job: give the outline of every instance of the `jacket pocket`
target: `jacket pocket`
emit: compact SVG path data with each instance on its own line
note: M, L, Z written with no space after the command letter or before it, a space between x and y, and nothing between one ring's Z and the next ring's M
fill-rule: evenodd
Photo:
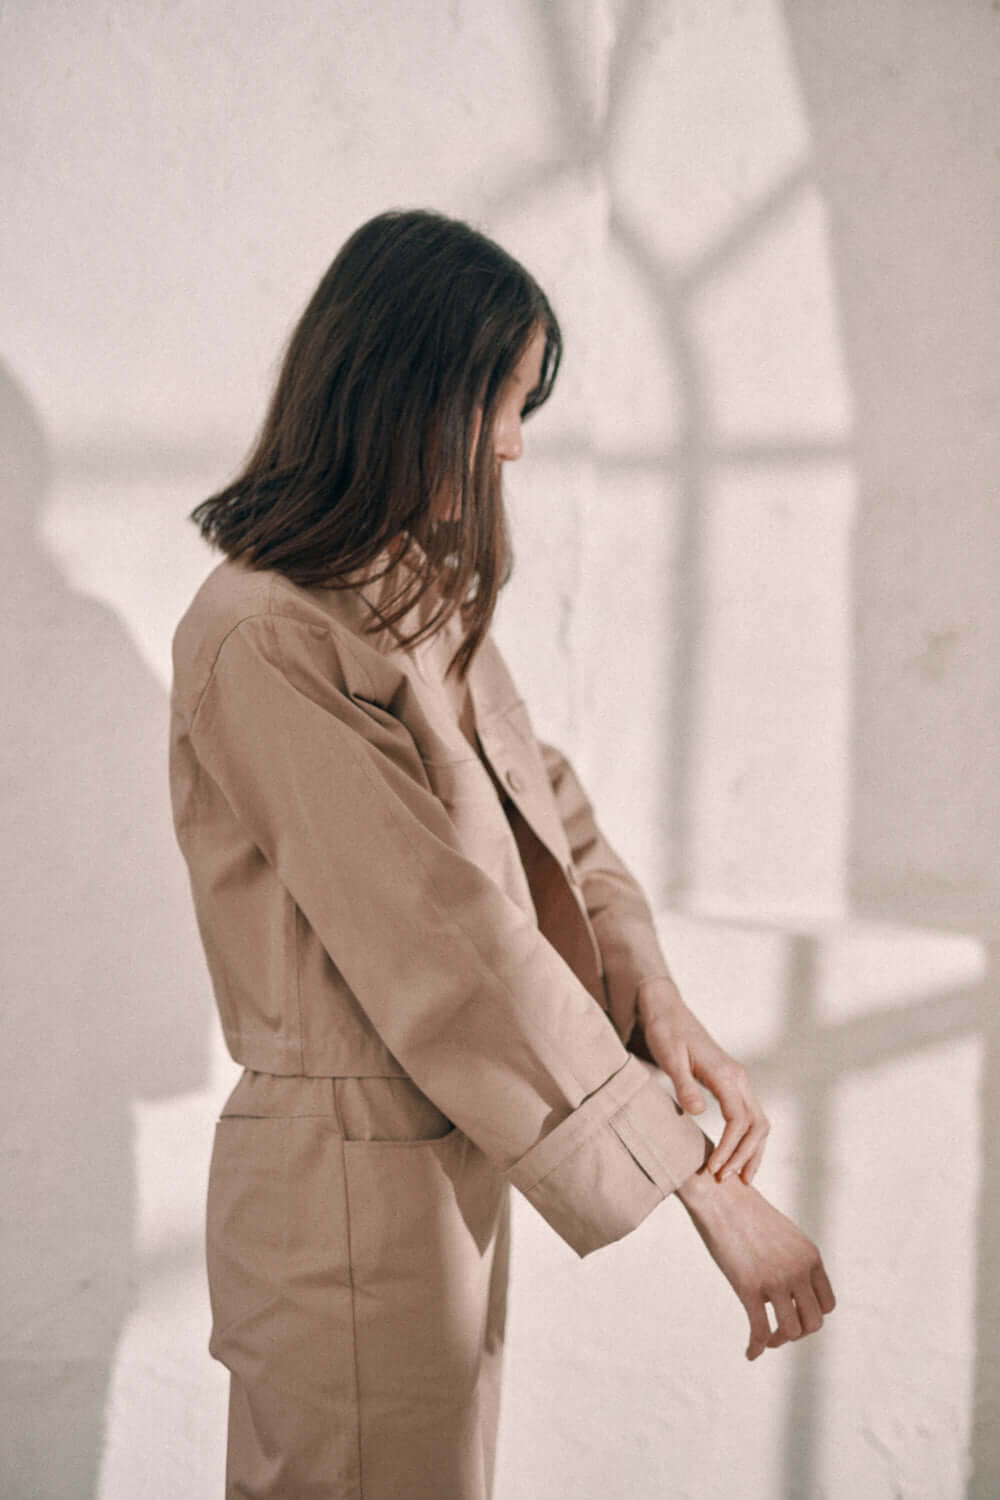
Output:
M465 1409L475 1396L482 1360L482 1343L501 1211L508 1191L506 1181L463 1133L457 1130L434 1142L345 1141L344 1151L360 1374L377 1385L382 1400L403 1410L418 1391L432 1429L443 1411Z
M348 1226L342 1139L332 1114L321 1116L225 1116L217 1123L208 1188L206 1255L212 1318L209 1352L240 1379L253 1402L264 1390L262 1413L274 1409L274 1393L286 1393L296 1405L324 1412L324 1420L346 1427L357 1411Z
M478 756L471 755L463 759L434 761L425 759L424 766L431 788L438 800L450 809L477 805L488 809L498 804L498 798L488 770Z
M463 854L487 873L510 894L517 890L517 897L524 905L524 894L516 869L518 855L504 806L505 790L499 790L484 762L476 757L460 761L427 763L426 768L435 794L444 807L454 829L458 845Z
M257 1316L280 1295L284 1278L289 1206L290 1119L257 1117L225 1116L217 1122L209 1172L206 1215L206 1260L212 1316L211 1352L218 1358L220 1344L229 1330Z

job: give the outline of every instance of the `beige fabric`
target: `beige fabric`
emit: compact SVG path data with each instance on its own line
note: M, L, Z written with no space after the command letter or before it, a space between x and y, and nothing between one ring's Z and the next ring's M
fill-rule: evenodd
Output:
M352 1500L487 1500L492 1465L506 1275L507 1182L512 1182L581 1256L624 1235L702 1162L705 1141L649 1067L625 1051L640 980L667 971L642 892L597 828L590 805L564 756L539 741L492 638L478 652L463 694L443 672L458 642L457 622L412 652L363 631L388 584L338 591L297 588L279 575L225 561L206 580L176 630L169 767L175 820L227 1045L246 1070L218 1125L209 1190L208 1232L213 1351L232 1371L229 1496L334 1496Z
M509 1248L508 1188L483 1155L405 1079L307 1079L246 1073L230 1097L216 1129L208 1194L207 1259L213 1318L210 1351L231 1370L226 1494L233 1500L363 1497L368 1500L486 1500L494 1465Z

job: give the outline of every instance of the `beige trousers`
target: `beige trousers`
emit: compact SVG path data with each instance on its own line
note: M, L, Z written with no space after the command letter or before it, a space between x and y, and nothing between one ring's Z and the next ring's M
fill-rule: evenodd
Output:
M235 1088L216 1127L207 1204L207 1259L213 1323L209 1351L231 1371L226 1500L489 1500L494 1462L509 1252L508 1186L479 1150L406 1078L289 1078L246 1071Z

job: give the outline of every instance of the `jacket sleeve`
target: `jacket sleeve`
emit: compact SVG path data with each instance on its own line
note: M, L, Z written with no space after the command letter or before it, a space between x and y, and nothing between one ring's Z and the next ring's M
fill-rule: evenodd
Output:
M190 719L194 753L315 931L384 1042L421 1089L525 1194L559 1234L581 1255L625 1235L702 1163L705 1139L663 1088L654 1070L626 1052L603 1011L524 912L458 847L451 819L432 790L414 739L402 720L366 694L364 666L340 631L264 613L243 621L227 635Z
M653 914L638 882L601 832L591 803L568 759L555 746L539 741L547 771L604 966L610 1015L619 1036L627 1045L637 1026L637 990L644 980L671 974L656 935Z

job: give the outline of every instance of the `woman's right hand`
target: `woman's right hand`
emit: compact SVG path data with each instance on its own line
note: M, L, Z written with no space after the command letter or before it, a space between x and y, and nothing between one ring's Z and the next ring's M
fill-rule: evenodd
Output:
M698 1081L706 1085L717 1099L726 1123L722 1136L711 1152L707 1168L721 1180L737 1173L749 1185L761 1163L770 1125L756 1098L746 1070L728 1055L688 1008L672 978L665 975L642 981L637 990L637 1020L628 1048L658 1065L671 1079L681 1108L690 1113L700 1113L706 1105Z
M682 1184L678 1193L708 1249L745 1308L751 1329L746 1357L752 1361L765 1351L819 1330L825 1317L836 1307L834 1294L817 1247L782 1213L736 1175L719 1182L703 1167ZM770 1302L778 1325L772 1333L766 1309Z

